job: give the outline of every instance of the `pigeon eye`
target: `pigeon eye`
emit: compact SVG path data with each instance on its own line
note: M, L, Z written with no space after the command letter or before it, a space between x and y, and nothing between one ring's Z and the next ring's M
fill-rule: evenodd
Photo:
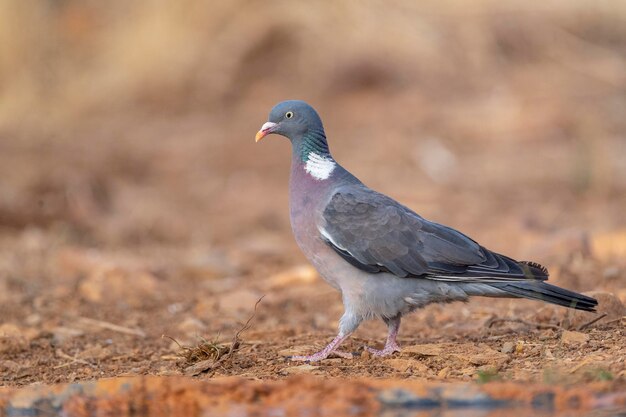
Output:
M294 113L290 111L286 113L285 116L288 119L292 118L294 115Z

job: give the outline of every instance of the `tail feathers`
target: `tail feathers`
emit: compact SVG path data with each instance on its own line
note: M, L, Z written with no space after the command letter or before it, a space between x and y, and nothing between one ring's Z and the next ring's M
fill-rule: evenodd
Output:
M512 282L494 283L490 285L506 292L512 295L524 298L539 300L579 310L590 311L594 311L598 303L595 299L575 292L540 281L523 281L521 282Z
M526 273L530 272L530 276L536 279L540 279L544 280L548 278L549 273L546 267L538 263L530 261L522 261L517 263Z

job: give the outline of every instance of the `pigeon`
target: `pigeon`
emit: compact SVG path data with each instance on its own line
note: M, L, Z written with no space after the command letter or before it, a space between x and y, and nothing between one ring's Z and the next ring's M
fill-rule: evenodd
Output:
M303 101L289 100L277 104L270 112L269 119L256 134L256 143L269 134L282 135L290 140L292 147L289 193L291 226L297 244L325 281L341 293L344 308L337 335L324 349L310 355L294 356L290 359L310 362L323 360L332 354L349 359L353 355L337 349L358 327L363 320L382 319L389 329L384 349L365 348L375 356L388 356L400 350L397 337L402 317L429 304L468 300L472 296L526 298L586 311L594 311L598 301L590 297L546 283L549 271L539 263L516 260L489 250L457 230L428 220L391 198L369 188L339 164L331 155L322 122L315 109Z

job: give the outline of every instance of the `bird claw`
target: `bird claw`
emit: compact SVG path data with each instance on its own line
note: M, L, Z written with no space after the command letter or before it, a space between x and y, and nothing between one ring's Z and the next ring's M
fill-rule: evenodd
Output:
M290 356L288 359L292 361L315 362L322 360L334 355L344 359L352 359L353 355L347 352L337 351L327 352L321 351L311 355L300 355Z
M400 347L396 344L392 344L394 345L387 345L381 350L375 349L367 346L364 348L374 356L379 357L389 356L395 352L399 352L401 351Z
M353 354L349 352L337 351L335 351L331 353L330 356L334 355L344 359L353 359Z

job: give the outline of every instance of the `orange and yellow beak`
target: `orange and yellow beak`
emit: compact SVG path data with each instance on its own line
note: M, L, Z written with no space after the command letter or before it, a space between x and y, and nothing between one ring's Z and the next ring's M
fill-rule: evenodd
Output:
M266 122L256 134L255 137L255 142L257 142L267 135L273 132L277 125L277 123L267 122Z

